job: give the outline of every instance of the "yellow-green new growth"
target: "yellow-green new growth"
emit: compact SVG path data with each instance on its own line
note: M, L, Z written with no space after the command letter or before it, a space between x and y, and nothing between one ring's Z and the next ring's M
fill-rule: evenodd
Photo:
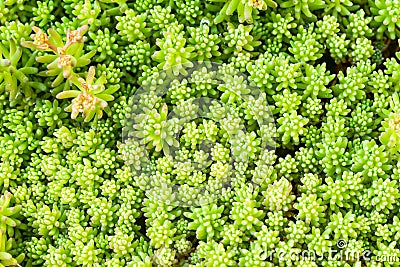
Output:
M7 240L7 236L6 236L5 232L0 231L0 267L13 266L20 266L19 263L20 263L24 260L25 256L24 254L20 254L19 256L15 258L8 252L12 249L13 245L13 240L11 239Z
M390 153L398 153L400 150L400 110L398 107L400 102L398 94L394 93L392 96L390 107L391 105L391 111L386 111L387 115L386 119L381 122L382 126L381 130L383 131L380 136L379 139L383 145L387 147Z
M21 223L18 219L14 218L13 217L18 214L22 207L21 205L10 207L10 202L12 197L12 193L6 192L1 196L0 201L0 232L2 232L6 233L10 236L14 236L14 227L15 227L21 224Z
M220 12L215 18L214 21L215 23L219 23L225 20L236 11L238 14L238 18L240 23L247 22L253 22L253 17L252 17L254 13L258 12L258 10L265 10L269 7L276 8L278 3L272 0L210 0L213 2L225 2L225 3Z

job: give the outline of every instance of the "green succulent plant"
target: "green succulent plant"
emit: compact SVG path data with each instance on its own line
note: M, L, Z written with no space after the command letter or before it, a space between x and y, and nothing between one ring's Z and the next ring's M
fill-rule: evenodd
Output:
M25 54L21 47L16 44L15 40L9 40L9 50L2 44L0 44L0 91L6 91L9 95L9 100L12 104L16 103L17 98L22 97L26 99L32 99L37 91L45 91L46 87L41 83L30 79L30 75L38 73L38 69L33 66L35 54L29 56Z

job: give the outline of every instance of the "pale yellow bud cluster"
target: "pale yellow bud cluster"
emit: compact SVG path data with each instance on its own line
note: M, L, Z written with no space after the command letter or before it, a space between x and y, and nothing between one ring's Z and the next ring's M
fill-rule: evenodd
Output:
M400 131L400 113L398 113L394 115L389 121L389 125L390 129L391 129L397 133L399 133Z
M83 35L87 32L89 26L85 25L76 30L72 30L68 29L67 36L67 41L66 46L68 46L74 43L83 42L85 42L87 38Z
M34 30L35 34L31 34L30 36L33 40L33 44L39 49L41 50L45 50L49 48L51 46L48 41L48 35L39 28L35 26L33 26L32 29Z
M86 92L82 92L82 93L72 100L72 111L71 118L75 119L78 115L80 113L84 113L90 110L95 110L98 99L94 96L91 94Z
M248 5L254 7L258 9L262 9L260 10L266 9L267 6L265 2L263 1L265 0L249 0L248 3Z

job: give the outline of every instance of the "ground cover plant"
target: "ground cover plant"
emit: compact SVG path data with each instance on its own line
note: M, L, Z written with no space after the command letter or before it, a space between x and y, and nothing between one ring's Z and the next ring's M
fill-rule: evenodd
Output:
M398 38L400 34L400 2L396 0L130 0L0 0L0 266L89 266L120 267L183 266L227 267L298 266L367 267L400 265L400 221L399 217L400 143L400 56Z

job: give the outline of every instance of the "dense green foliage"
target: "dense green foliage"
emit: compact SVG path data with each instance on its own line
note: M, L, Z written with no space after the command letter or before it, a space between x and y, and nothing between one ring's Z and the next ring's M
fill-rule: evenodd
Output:
M330 266L351 267L400 266L400 100L398 95L400 87L400 0L394 0L122 0L0 0L0 266L92 267L213 266ZM195 99L211 99L205 111L200 109ZM193 71L194 62L205 64ZM142 107L143 114L135 113L138 104ZM135 138L127 138L126 132L131 132Z

